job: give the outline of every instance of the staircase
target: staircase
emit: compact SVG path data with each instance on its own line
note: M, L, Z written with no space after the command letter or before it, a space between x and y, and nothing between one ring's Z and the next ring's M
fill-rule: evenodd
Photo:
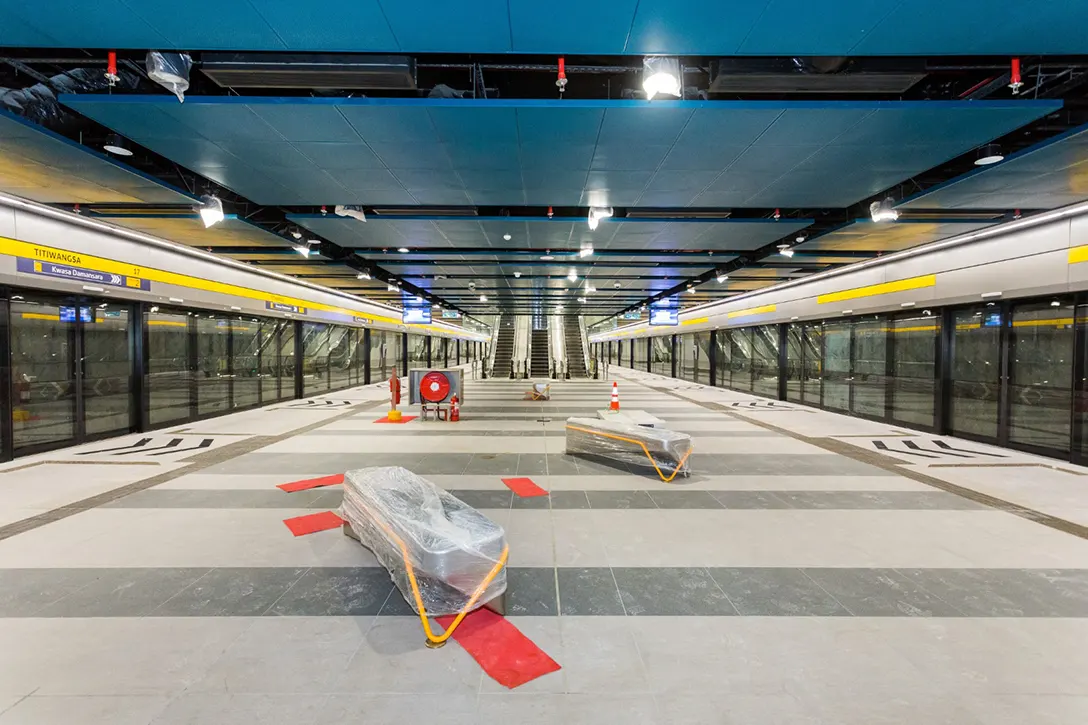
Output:
M550 372L549 334L547 329L542 330L533 330L531 334L531 349L530 372L531 377L535 378L548 377Z
M510 324L500 324L495 349L494 366L491 373L494 377L505 378L510 376L511 362L514 349L514 326Z
M570 378L587 378L581 333L577 317L566 317L564 324L564 332L565 348L568 370Z

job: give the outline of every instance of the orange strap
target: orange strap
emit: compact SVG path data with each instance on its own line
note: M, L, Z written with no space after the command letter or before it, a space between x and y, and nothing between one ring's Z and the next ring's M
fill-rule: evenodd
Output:
M437 644L445 642L453 633L464 618L472 609L479 598L505 565L508 559L509 547L505 544L501 556L489 573L473 592L466 605L459 613L444 633L436 637L432 632L413 567L409 559L409 554L406 546L401 538L394 533L388 525L368 510L369 514L388 536L394 540L400 549L413 594L427 639L432 643Z
M577 426L567 425L567 430L574 430L590 434L631 443L640 446L663 482L667 483L671 482L683 467L685 462L695 447L692 445L676 465L671 475L667 477L665 475L658 466L655 460L644 443L635 439L629 438L622 436L592 430L583 428Z

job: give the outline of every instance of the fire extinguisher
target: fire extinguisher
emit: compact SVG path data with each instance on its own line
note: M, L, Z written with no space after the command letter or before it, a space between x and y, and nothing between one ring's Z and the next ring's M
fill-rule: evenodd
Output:
M391 396L391 404L394 409L401 401L401 384L395 370L389 380L389 385Z
M455 422L459 421L459 404L457 395L455 394L451 397L450 404L450 409L449 422Z

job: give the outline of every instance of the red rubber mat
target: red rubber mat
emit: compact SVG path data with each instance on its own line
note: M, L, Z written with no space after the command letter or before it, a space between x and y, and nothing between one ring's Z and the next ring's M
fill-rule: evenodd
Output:
M392 421L385 417L375 420L374 423L397 424L404 424L416 419L419 416L411 416L405 415L398 421Z
M289 493L321 487L341 484L344 480L344 474L335 474L328 476L291 482L277 485L277 488Z
M455 631L452 636L477 662L490 677L503 686L512 689L562 668L553 659L506 619L485 608L481 608L467 615ZM454 621L454 616L437 617L438 622L444 629Z
M284 520L285 524L296 537L340 527L344 522L342 518L332 511L305 515Z
M501 481L520 497L534 497L547 495L549 492L536 485L530 478L524 477L519 478L505 478Z

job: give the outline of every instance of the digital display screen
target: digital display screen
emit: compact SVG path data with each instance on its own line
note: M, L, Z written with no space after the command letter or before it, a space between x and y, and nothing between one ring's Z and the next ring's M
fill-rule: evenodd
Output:
M632 312L626 312L622 314L622 319L627 320L637 320L641 319L641 313L638 311L634 311Z
M429 307L411 307L404 309L402 318L403 324L431 324L431 311Z
M461 315L460 311L454 310L442 310L442 319L460 319Z
M983 327L1000 327L1002 323L1000 312L991 312L986 315L982 324Z
M73 306L59 306L59 322L75 323L76 318L76 308ZM94 315L92 309L84 306L79 308L79 316L81 321L85 323L92 323L94 320Z
M649 322L650 326L674 326L678 325L679 304L675 297L657 302L651 304Z

